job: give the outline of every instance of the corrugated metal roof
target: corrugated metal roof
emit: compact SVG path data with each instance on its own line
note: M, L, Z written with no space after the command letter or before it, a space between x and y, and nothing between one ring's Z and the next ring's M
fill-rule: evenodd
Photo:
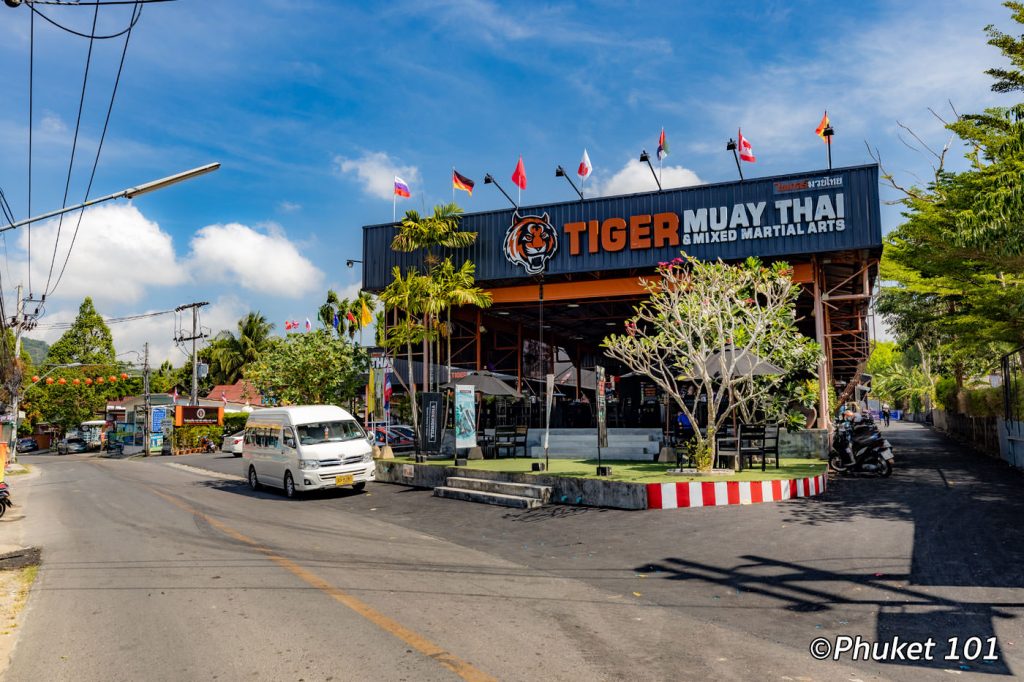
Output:
M736 260L752 256L775 258L792 255L882 248L877 165L853 167L779 176L621 196L599 198L519 208L519 215L547 215L559 238L559 249L546 265L545 277L584 272L653 269L659 262L673 259L683 250L700 259ZM571 239L565 230L565 224L620 218L629 221L630 216L669 213L678 215L680 244L654 247L590 253L586 234L579 237L580 254L570 254ZM479 233L475 245L452 254L457 262L469 257L475 264L478 283L528 281L531 277L519 266L508 261L503 251L503 242L514 217L513 209L464 214L462 229ZM810 232L804 219L790 234L743 232L743 215L750 222L755 208L764 204L760 226L779 225L788 200L810 198L815 209L821 195L828 195L831 206L838 210L837 195L842 195L845 228ZM363 287L374 292L384 288L392 280L391 271L394 266L423 268L423 253L396 253L389 248L397 227L393 224L364 226L363 261ZM730 217L739 209L738 223L729 241L684 245L686 211L697 217L701 209L707 210L709 224L717 214Z

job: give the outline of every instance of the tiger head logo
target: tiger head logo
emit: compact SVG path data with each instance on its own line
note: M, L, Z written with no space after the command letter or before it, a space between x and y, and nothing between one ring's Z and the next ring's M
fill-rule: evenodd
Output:
M541 216L531 215L521 216L517 212L513 216L513 222L506 234L503 247L506 258L513 264L522 266L529 275L543 274L547 263L555 254L558 248L558 238L555 229L551 224L547 212Z

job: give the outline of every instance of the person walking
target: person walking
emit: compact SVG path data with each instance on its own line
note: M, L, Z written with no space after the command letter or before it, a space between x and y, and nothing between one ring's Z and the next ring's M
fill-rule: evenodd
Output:
M882 409L882 416L886 427L890 426L890 421L891 413L890 406L887 404L883 404Z

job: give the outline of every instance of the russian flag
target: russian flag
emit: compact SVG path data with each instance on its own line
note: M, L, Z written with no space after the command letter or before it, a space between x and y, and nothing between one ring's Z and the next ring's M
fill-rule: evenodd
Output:
M401 197L408 198L411 196L409 188L405 181L395 175L394 180L394 194Z

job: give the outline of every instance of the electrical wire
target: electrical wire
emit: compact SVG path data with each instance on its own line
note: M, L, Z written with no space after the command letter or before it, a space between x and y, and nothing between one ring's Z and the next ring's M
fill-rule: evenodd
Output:
M113 324L118 324L170 314L176 312L173 310L166 310L149 313L146 313L116 318L104 318L103 322L108 325ZM61 322L41 325L37 325L36 329L45 330L58 330L71 328L75 322Z
M94 40L90 39L84 73L76 124L68 170L62 208L66 207L77 146L77 142L80 129L83 108L94 43ZM64 214L61 214L58 224L52 257L44 292L49 289L59 243ZM99 5L96 5L92 26L92 33L95 34L96 24L98 19Z
M95 23L90 34L86 34L70 28L59 23L49 17L34 7L35 2L26 4L34 15L37 15L54 26L74 35L90 39L90 44L95 40L104 40L116 38L124 35L133 28L138 19L138 17L127 27L119 32L107 35L99 35L95 34ZM90 4L96 7L97 13L100 6L115 3L105 2L96 2ZM131 0L131 2L144 2L147 0ZM122 2L117 4L127 4Z
M117 92L125 61L127 50L132 33L130 29L126 35L118 69L112 91L103 127L83 201L84 204L88 199L95 176L107 132ZM48 288L45 295L50 296L59 285L65 272L80 229L85 209L79 211L75 229L59 274L52 288ZM133 13L133 27L141 13L143 4L137 0Z

